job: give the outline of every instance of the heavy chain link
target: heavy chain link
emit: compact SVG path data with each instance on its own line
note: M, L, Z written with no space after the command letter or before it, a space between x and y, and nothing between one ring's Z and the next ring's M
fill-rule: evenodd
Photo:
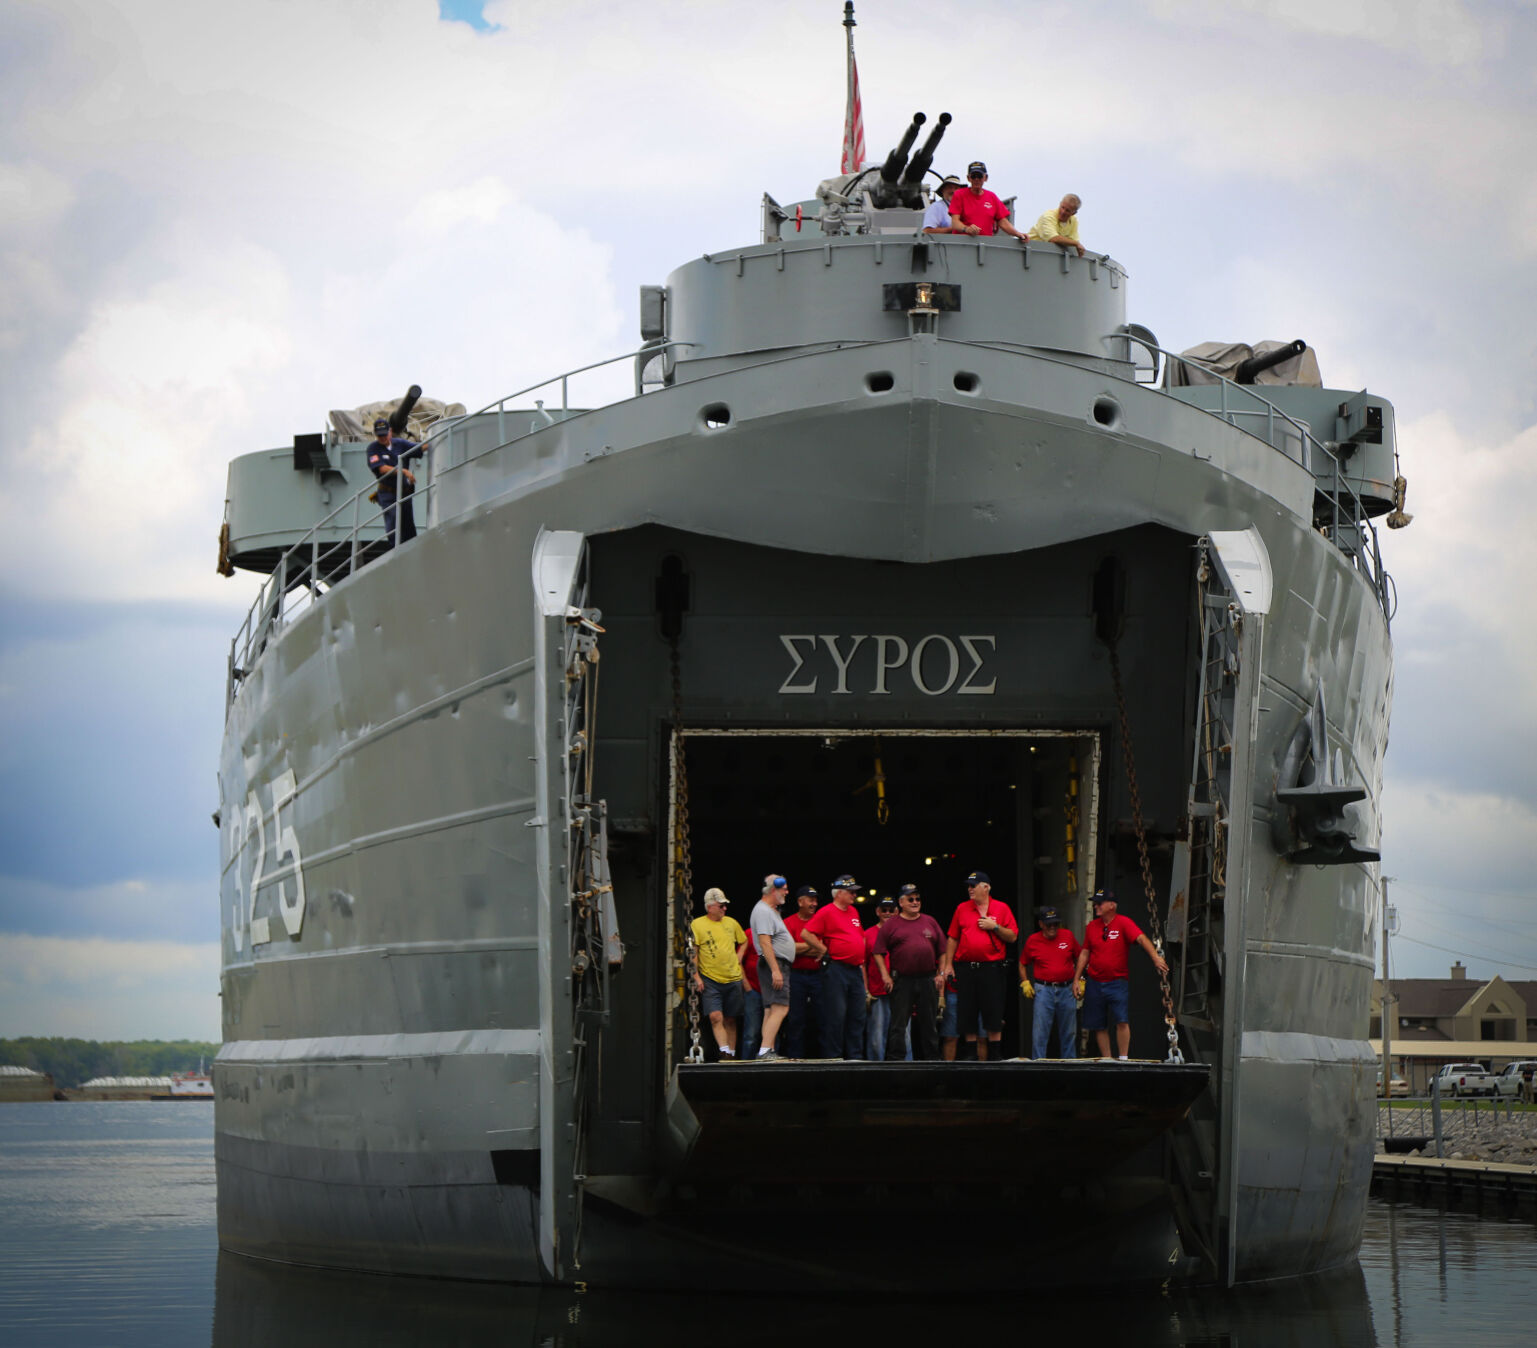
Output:
M697 955L690 917L692 910L692 875L688 785L682 707L679 641L674 636L671 641L671 673L673 710L673 761L675 797L674 894L679 916L678 927L684 958L684 977L690 1044L685 1061L702 1064L704 1056L701 1040L699 995L694 981L697 973Z
M1153 944L1160 957L1164 958L1163 926L1153 880L1144 824L1129 720L1120 667L1117 643L1109 642L1109 655L1113 686L1119 717L1124 760L1128 780L1134 830L1142 880L1147 900ZM1178 1042L1177 1020L1168 972L1166 967L1159 974L1168 1046L1167 1063L1178 1064L1185 1062Z

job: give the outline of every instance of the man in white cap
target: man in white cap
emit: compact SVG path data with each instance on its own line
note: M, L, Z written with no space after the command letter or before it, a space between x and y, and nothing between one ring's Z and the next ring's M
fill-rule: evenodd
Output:
M695 948L694 988L701 996L722 1061L735 1060L738 1024L744 1014L743 976L740 959L746 945L746 937L740 925L725 912L729 902L720 888L710 888L704 896L705 914L693 920L691 927Z

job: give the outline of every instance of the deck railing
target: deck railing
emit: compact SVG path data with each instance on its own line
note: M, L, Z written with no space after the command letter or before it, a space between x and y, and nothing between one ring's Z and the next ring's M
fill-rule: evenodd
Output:
M286 550L257 595L231 643L228 661L226 706L232 703L239 685L274 633L318 599L330 587L387 551L383 539L362 536L378 526L377 506L365 502L379 485L372 480L309 529L301 539ZM1186 402L1262 439L1313 473L1327 504L1313 521L1366 578L1389 620L1395 607L1391 579L1383 568L1378 537L1359 494L1352 487L1334 450L1313 436L1308 426L1244 385L1216 376L1222 389L1217 409ZM473 413L436 424L425 438L419 476L426 480L409 498L423 509L422 529L433 524L439 466L432 461L431 452L446 441L448 461L440 467L456 467L455 438L485 415L496 414L496 441L468 458L493 453L543 426L538 422L522 429L511 425L512 402L558 384L561 419L535 399L534 415L546 426L574 413L569 403L570 379L624 361L633 361L635 395L641 395L645 369L654 359L670 357L671 349L695 344L653 339L636 350L578 367L509 393ZM1135 335L1128 338L1153 353L1213 373L1207 367ZM842 348L888 343L856 340ZM1016 348L977 343L1003 351ZM1060 359L1036 351L1037 358Z
M303 612L330 587L389 550L384 539L372 536L380 521L380 508L368 499L378 491L378 482L372 479L313 526L285 551L260 589L231 643L227 671L226 707L233 701L238 687L274 633ZM434 518L438 469L453 466L455 437L467 424L495 413L497 443L482 452L490 453L574 412L570 405L570 381L577 376L625 361L634 361L635 394L640 395L645 368L650 362L687 343L651 341L638 348L552 376L508 394L470 414L436 423L421 443L427 448L417 462L418 485L408 498L421 513L420 528L429 528ZM561 418L546 410L543 399L535 399L534 415L543 422L519 429L511 424L512 402L558 384ZM447 448L449 462L438 465L431 455L442 446Z

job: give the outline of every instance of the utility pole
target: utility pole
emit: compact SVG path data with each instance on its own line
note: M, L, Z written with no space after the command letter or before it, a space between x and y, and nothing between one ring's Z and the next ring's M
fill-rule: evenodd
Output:
M1390 981L1389 940L1391 919L1397 916L1388 904L1388 885L1393 878L1383 874L1380 878L1382 917L1382 966L1381 1035L1383 1071L1382 1082L1383 1095L1391 1103L1391 1085L1392 1079L1391 1058L1392 1020L1391 1009L1393 1002ZM1392 1116L1390 1107L1389 1114L1390 1125Z

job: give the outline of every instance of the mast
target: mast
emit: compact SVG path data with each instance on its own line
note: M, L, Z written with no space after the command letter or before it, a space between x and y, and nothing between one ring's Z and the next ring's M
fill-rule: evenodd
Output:
M856 25L853 0L845 0L843 25L846 30L846 110L840 170L844 174L857 172L864 166L865 144L861 102L854 50L853 30Z

